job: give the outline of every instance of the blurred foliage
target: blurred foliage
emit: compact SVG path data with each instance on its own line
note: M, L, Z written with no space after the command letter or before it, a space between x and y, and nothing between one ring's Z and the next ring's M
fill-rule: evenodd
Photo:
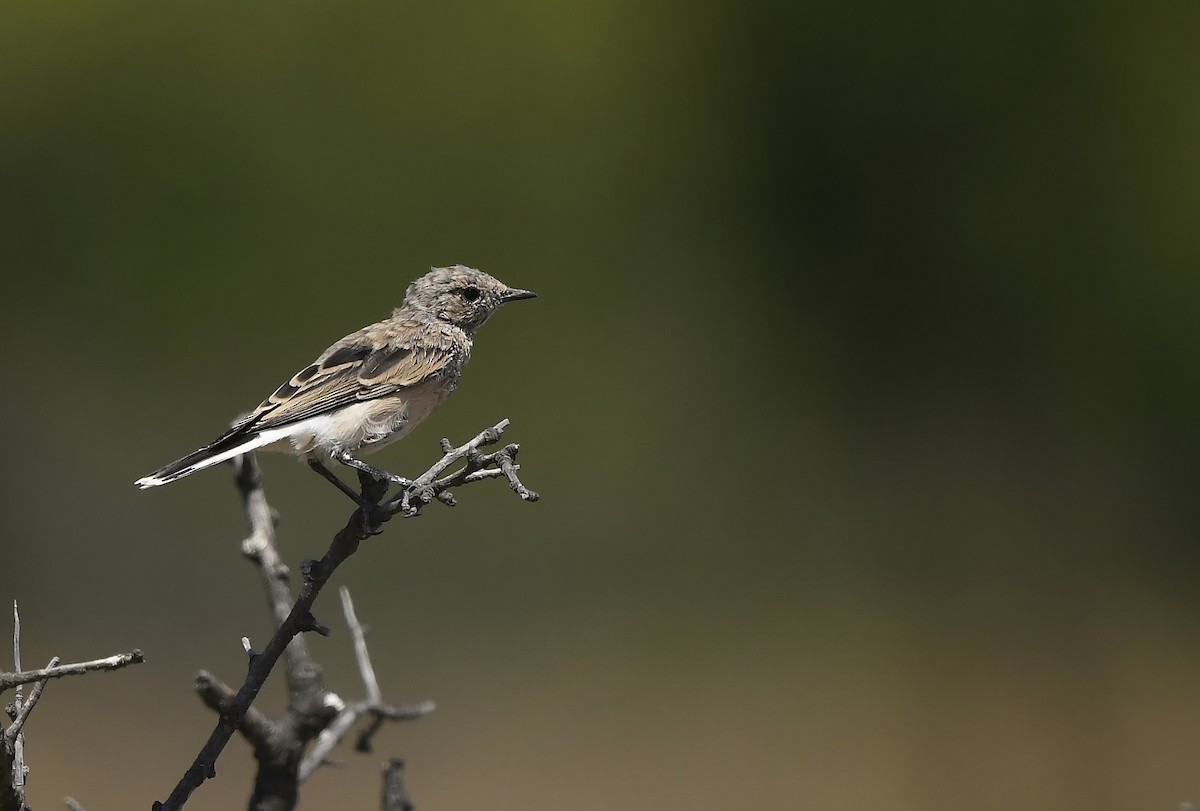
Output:
M427 265L467 262L543 295L488 324L460 391L424 429L377 460L405 472L432 460L439 435L460 439L506 415L541 503L526 508L499 487L464 493L461 506L391 527L346 568L390 700L437 699L437 714L380 737L380 754L318 776L305 791L306 807L375 807L381 758L404 754L418 807L573 808L1169 808L1200 796L1194 728L1200 720L1196 383L1200 375L1200 58L1197 4L724 2L175 4L113 3L9 3L0 14L0 325L11 381L0 410L9 428L0 495L0 580L23 607L27 661L145 648L146 667L53 687L28 730L32 796L40 807L69 791L91 808L125 807L165 795L212 722L188 693L195 668L237 679L241 636L269 633L254 574L238 557L242 522L229 478L214 470L159 491L136 493L131 480L206 441L336 338L387 313ZM291 461L264 460L288 556L318 555L347 506ZM235 808L246 797L250 759L234 747L194 807ZM340 636L315 642L337 688L354 695L349 647Z

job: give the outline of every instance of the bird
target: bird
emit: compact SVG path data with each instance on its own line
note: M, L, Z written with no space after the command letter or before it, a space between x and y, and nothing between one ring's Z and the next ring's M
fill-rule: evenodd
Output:
M434 412L457 386L472 349L474 333L504 304L538 297L534 292L509 286L485 272L462 265L432 268L409 285L402 304L386 319L360 329L338 340L209 444L135 481L137 488L146 489L167 484L256 449L292 452L358 503L362 499L324 464L332 460L378 480L406 484L408 480L362 462L358 457L399 440Z

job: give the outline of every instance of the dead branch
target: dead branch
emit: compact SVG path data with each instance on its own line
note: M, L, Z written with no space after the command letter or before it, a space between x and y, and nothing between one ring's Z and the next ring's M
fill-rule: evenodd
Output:
M140 650L87 662L59 665L60 658L54 655L45 668L29 671L22 671L20 647L21 623L17 605L14 601L13 656L15 671L11 673L0 672L0 692L16 687L15 701L7 708L11 723L0 735L0 811L29 811L25 798L25 786L29 770L24 761L24 728L50 680L70 675L76 675L105 670L113 670L145 661ZM34 683L27 700L23 700L21 686Z
M178 811L205 780L214 777L216 760L238 728L254 750L259 767L250 807L256 811L290 811L296 804L299 784L311 774L360 717L370 716L373 724L360 736L359 749L369 749L370 736L383 721L418 718L434 709L432 703L394 707L382 703L360 629L347 594L343 601L368 699L348 705L324 686L321 669L312 659L302 634L306 631L330 632L311 613L315 600L338 566L357 551L362 540L382 532L382 526L394 516L413 517L435 498L453 507L452 489L489 478L504 477L522 500L537 501L538 495L519 482L515 460L519 447L513 443L491 454L479 449L498 443L509 422L505 419L456 449L443 438L441 459L387 502L383 501L389 484L360 476L362 499L371 506L355 510L320 560L301 563L302 584L298 595L292 599L288 570L275 548L275 517L262 490L261 478L251 455L239 459L236 478L252 533L243 545L243 553L258 565L277 629L262 651L247 649L250 667L241 686L235 691L204 672L197 679L197 690L205 704L218 713L217 725L166 801L153 803L154 811ZM280 656L287 656L288 709L280 719L270 719L251 706ZM409 808L398 766L393 779L404 804L388 806L385 785L385 808ZM300 759L306 744L318 739L309 758ZM464 466L452 473L446 473L460 461Z
M10 673L0 673L0 693L19 685L75 675L81 675L89 672L117 670L133 664L139 664L145 661L143 652L137 649L129 652L89 661L52 666L36 670Z
M392 759L384 766L383 789L381 807L383 811L412 811L413 806L408 797L404 784L404 761L400 759Z
M372 720L370 725L360 733L355 751L369 752L371 738L386 720L415 720L435 710L434 702L429 701L414 705L395 707L385 704L370 660L365 638L365 630L357 618L348 589L343 587L339 590L342 601L344 614L353 640L356 658L366 695L365 700L347 703L335 719L320 733L314 746L305 756L300 765L299 780L305 781L322 765L327 762L330 754L361 718L369 716Z

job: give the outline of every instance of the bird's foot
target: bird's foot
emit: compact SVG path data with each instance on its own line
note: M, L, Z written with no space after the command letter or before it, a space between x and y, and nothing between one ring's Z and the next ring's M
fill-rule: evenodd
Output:
M367 484L367 477L381 483L394 483L402 487L408 486L411 482L407 479L372 466L354 457L344 450L334 454L333 458L340 463L358 471L360 482L365 488Z
M364 500L360 505L357 513L360 519L360 528L364 537L372 536L381 534L383 530L382 525L384 519L380 514L380 508L378 503L374 503Z

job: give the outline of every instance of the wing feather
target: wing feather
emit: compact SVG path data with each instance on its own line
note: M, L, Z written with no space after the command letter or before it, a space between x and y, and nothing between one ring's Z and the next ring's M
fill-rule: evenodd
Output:
M314 363L306 367L268 397L238 428L260 430L281 427L332 411L347 405L384 396L417 385L442 373L453 358L453 352L442 349L377 342L364 332L349 336L328 350Z

